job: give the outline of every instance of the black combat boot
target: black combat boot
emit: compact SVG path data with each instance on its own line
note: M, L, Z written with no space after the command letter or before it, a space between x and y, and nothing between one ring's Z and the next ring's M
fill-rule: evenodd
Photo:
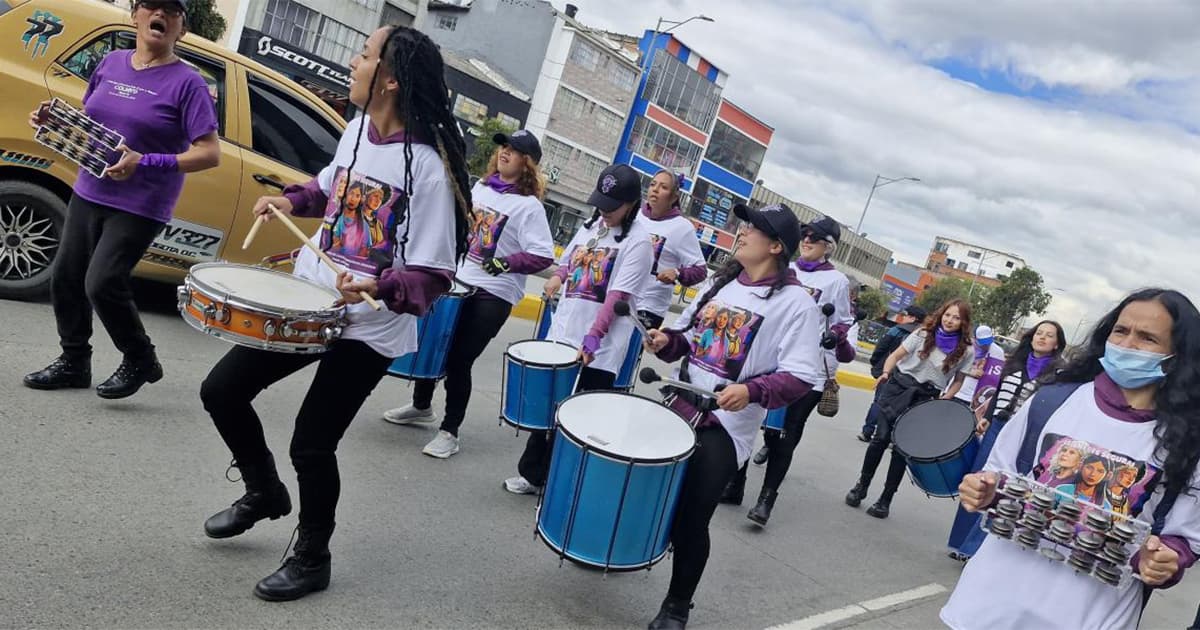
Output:
M744 498L744 492L746 477L739 474L735 474L734 478L729 481L725 487L719 500L721 504L741 505Z
M290 601L299 599L311 593L324 590L328 587L331 575L331 555L327 546L334 527L331 523L328 527L318 528L301 525L292 556L288 557L277 571L263 579L254 587L254 595L268 601Z
M845 498L845 503L852 507L859 507L862 501L867 495L869 484L870 482L860 478L854 487L848 493Z
M890 503L894 494L885 490L876 503L866 510L867 514L876 518L883 519L888 518L890 511Z
M267 460L259 465L234 464L240 469L246 490L245 494L229 507L215 514L205 521L204 528L207 535L212 538L226 538L238 535L253 527L256 522L265 519L275 520L290 513L292 507L289 494L285 486L278 477L273 458L268 456Z
M765 526L770 517L774 505L778 495L777 491L765 488L763 488L756 504L747 514L747 518L761 526Z
M668 595L664 600L657 615L648 626L648 630L685 630L688 619L689 612L692 607L692 603Z
M57 358L49 365L43 369L26 375L23 380L24 385L32 389L45 390L53 390L67 388L77 388L82 389L91 387L91 369L89 356L72 358L64 354Z
M158 382L163 376L162 366L153 354L145 358L137 360L125 358L114 373L106 380L96 387L96 392L99 397L106 399L122 399L133 395L145 384Z

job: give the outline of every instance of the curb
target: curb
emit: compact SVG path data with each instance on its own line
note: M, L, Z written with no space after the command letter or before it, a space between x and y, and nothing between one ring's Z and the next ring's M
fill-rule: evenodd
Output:
M869 391L874 389L875 379L868 374L844 370L837 370L836 379L840 385ZM532 294L526 294L519 303L514 306L511 316L532 321L538 317L542 302L541 296Z

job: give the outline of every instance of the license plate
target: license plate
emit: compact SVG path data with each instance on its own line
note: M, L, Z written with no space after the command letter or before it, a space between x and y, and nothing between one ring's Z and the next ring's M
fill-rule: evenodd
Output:
M169 256L193 262L203 262L215 260L220 249L220 245L224 235L222 231L206 226L200 225L177 219L173 219L163 227L149 248L150 252Z

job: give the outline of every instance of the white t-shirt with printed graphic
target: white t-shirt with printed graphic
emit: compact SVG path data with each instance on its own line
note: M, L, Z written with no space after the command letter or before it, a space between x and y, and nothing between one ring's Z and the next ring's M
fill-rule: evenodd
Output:
M640 217L633 222L628 236L618 243L615 237L621 233L621 227L606 228L602 219L597 219L590 229L583 225L563 252L558 265L567 269L567 276L558 295L560 299L547 338L581 348L584 338L592 327L609 291L622 291L630 293L631 308L640 308L636 301L649 279L649 270L652 263L651 244ZM616 316L613 320L596 353L590 367L618 374L634 329L630 318Z
M1142 602L1142 583L1133 580L1123 588L1110 587L1087 575L1078 575L1067 564L1050 562L1034 552L1026 551L1007 541L988 537L963 571L955 589L941 613L941 620L956 630L1050 628L1127 629L1137 626ZM1128 422L1108 416L1096 403L1093 383L1082 384L1048 420L1037 442L1037 462L1032 473L1039 481L1082 498L1094 495L1107 508L1126 512L1148 523L1162 498L1161 463L1155 455L1154 422ZM1029 403L1018 409L999 435L984 469L1013 473L1028 421ZM1193 551L1200 554L1200 498L1182 493L1166 518L1163 534L1185 537ZM1097 494L1074 482L1082 478L1080 467L1089 466L1094 471L1099 469L1092 455L1101 460L1106 475ZM1114 479L1120 486L1135 481L1114 500L1111 490ZM1123 469L1130 472L1126 478L1117 477Z
M667 313L672 299L675 283L668 284L657 281L657 275L660 271L685 268L705 263L699 244L694 223L682 216L676 216L660 221L652 220L643 215L638 220L650 234L654 260L650 272L651 277L638 307L641 310L650 312L661 317Z
M346 176L356 139L366 117L360 117L350 122L340 141L333 162L318 174L317 182L328 198L323 225L310 240L357 279L376 277L376 256L395 254L392 268L399 269L412 265L452 271L455 267L455 198L441 159L436 150L426 145L413 144L412 187L407 221L400 222L398 201L405 193L405 161L402 143L376 145L364 139L360 146L354 172L348 181ZM417 349L417 317L392 311L386 307L376 312L366 302L346 306L348 324L341 338L361 340L383 356L398 357ZM297 258L294 274L327 287L336 287L336 274L307 248L303 248ZM393 229L399 239L409 234L402 251L394 246ZM338 215L343 189L346 209Z
M474 211L467 259L458 268L456 276L461 282L480 288L512 304L516 304L525 296L525 274L508 273L493 277L481 268L482 262L489 258L501 258L524 252L553 259L553 241L543 205L535 196L499 193L480 181L472 189Z
M819 307L825 304L833 304L835 308L834 314L828 320L829 325L844 324L849 326L854 324L854 315L849 297L849 280L843 273L835 269L829 269L810 272L802 270L795 264L793 268L798 280L814 299ZM825 362L822 371L822 377L818 383L814 383L814 390L824 391L826 369L830 379L836 377L838 366L835 349L824 351Z
M823 317L809 293L799 286L787 285L768 299L763 299L771 288L748 286L735 279L724 286L703 306L696 300L685 309L673 326L677 330L686 329L697 310L700 314L697 326L684 332L692 349L689 359L688 374L692 383L711 391L723 384L747 381L754 377L774 372L785 372L813 385L824 379L820 363L819 342L823 329ZM718 409L716 415L733 440L740 465L748 459L766 411L761 405L753 403L737 413ZM702 296L712 284L709 279L698 290ZM680 369L676 367L674 374L677 379Z

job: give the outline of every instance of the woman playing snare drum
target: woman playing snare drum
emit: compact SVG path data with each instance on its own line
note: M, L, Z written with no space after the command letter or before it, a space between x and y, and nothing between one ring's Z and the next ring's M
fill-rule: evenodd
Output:
M695 419L698 447L690 458L671 535L674 551L672 576L668 593L650 629L685 628L691 603L709 556L709 524L725 485L748 458L767 408L781 408L805 396L821 376L820 356L811 350L821 341L823 319L815 303L787 267L800 242L800 221L785 207L777 205L755 210L740 204L734 210L736 217L749 223L740 230L733 260L713 277L699 297L678 318L675 329L652 330L645 346L667 362L681 361L675 377L708 390L722 388L715 402L721 407L716 412L698 412L699 399L680 392L671 407L685 417ZM718 356L700 346L700 341L715 323L704 314L713 307L727 314L726 333L735 318L741 322L732 339L726 334L725 351Z

